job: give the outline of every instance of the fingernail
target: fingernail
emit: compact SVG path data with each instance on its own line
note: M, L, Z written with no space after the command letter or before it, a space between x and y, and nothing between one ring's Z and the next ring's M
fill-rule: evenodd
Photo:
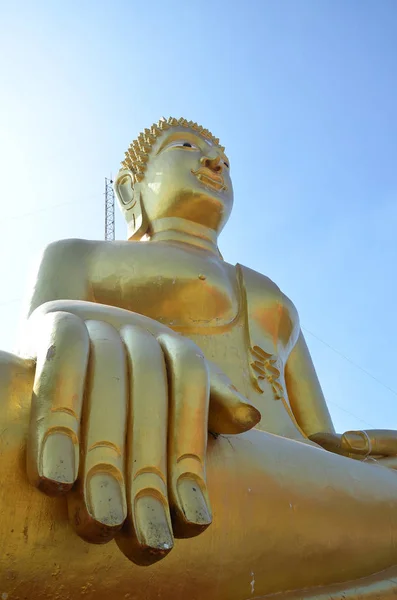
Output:
M245 402L241 402L240 406L236 409L235 416L236 420L244 427L244 430L247 430L255 426L261 419L261 413L253 406Z
M73 484L75 479L75 447L71 438L66 434L57 432L49 435L45 441L41 457L41 466L42 476L60 484Z
M89 509L92 516L95 520L110 527L116 527L122 525L126 517L126 505L122 489L118 480L113 476L106 472L98 472L89 477L88 483Z
M155 549L163 551L168 551L172 549L173 545L173 536L170 530L163 503L157 498L153 496L141 496L135 502L134 511L136 532L140 544Z
M342 445L346 447L347 445L347 449L351 449L355 450L359 452L364 452L368 451L368 440L365 435L360 434L359 432L351 431L346 433L342 435Z
M178 481L177 487L179 498L185 517L189 522L201 525L209 525L213 521L200 486L196 480L181 476Z

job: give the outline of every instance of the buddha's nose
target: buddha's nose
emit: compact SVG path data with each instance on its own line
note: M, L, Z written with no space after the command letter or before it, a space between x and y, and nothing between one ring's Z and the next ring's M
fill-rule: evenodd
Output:
M217 157L202 157L200 160L201 164L215 172L222 172L223 168L223 164L221 162L220 156L215 156Z

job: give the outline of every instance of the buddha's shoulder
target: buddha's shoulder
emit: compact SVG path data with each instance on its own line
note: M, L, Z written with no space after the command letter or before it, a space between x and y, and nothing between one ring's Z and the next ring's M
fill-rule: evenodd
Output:
M71 258L82 259L90 253L100 248L101 245L107 243L101 241L76 238L71 238L69 239L63 239L52 242L42 249L41 258L50 261L58 261L59 259L70 260Z
M138 255L142 253L143 245L139 242L135 242L119 240L114 241L96 240L92 240L75 238L63 239L50 243L43 251L42 255L48 259L58 260L57 259L69 260L74 259L83 261L90 259L97 262L106 260L107 257L116 259L122 255Z
M298 312L293 302L280 288L272 279L248 267L238 264L236 266L240 274L241 282L244 288L247 298L249 304L257 306L258 308L268 306L271 304L288 312L294 321L298 321Z

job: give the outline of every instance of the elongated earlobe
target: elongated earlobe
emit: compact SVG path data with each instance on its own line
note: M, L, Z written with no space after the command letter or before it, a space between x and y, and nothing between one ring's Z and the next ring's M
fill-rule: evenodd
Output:
M121 210L127 222L128 236L128 240L140 240L147 231L148 225L142 201L140 185L135 176L129 169L122 169L117 176L114 186L115 192L118 199Z
M129 212L131 213L130 215L126 214L127 223L128 231L128 240L140 240L144 236L148 229L148 224L142 201L140 189L134 189L134 202Z

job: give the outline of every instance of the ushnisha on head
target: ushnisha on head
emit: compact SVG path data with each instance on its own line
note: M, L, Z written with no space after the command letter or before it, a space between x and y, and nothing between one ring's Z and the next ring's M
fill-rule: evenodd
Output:
M216 237L221 231L229 216L233 205L233 192L229 168L229 161L225 154L224 149L210 132L196 123L182 119L169 118L161 120L144 131L129 147L122 162L122 167L115 180L115 191L128 225L128 239L133 240L147 239L165 223L172 224L178 223L178 229L182 226L201 228L213 231Z

